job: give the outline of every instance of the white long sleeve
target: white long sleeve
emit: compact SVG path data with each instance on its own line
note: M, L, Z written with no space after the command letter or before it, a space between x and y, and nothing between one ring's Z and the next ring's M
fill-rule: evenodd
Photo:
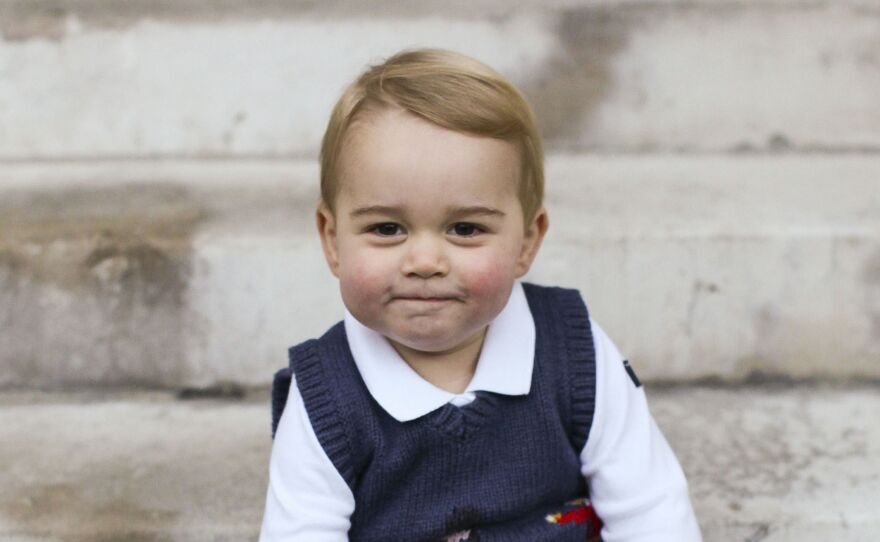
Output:
M294 379L292 379L287 403L278 425L271 453L269 479L265 510L259 542L286 542L297 541L320 542L347 542L351 516L356 505L351 491L322 448L309 421L306 409Z
M596 408L589 438L581 456L582 472L588 482L591 503L603 522L602 537L604 542L701 542L701 535L689 498L686 480L677 459L650 414L643 387L627 374L622 357L613 343L595 322L591 322L596 355L597 384Z

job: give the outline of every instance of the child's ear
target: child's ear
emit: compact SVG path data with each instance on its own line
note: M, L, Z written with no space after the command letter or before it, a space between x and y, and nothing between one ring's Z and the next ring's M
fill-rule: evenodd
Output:
M527 273L540 247L549 226L549 221L547 212L545 208L541 207L535 214L534 218L527 226L520 253L517 261L516 270L516 277L519 278Z
M319 205L316 214L316 223L319 233L325 258L330 269L334 276L338 277L338 270L339 264L337 244L337 236L335 216L332 211L326 203L322 201Z

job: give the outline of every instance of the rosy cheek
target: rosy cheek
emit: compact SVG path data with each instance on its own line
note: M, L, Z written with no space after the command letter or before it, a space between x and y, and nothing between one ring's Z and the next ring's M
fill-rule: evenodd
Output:
M341 287L344 298L354 302L365 303L377 295L381 295L385 288L389 275L380 265L376 265L376 261L370 262L367 258L348 262L340 276Z
M363 323L367 323L371 317L374 305L371 301L373 297L369 283L364 281L362 276L355 274L351 274L345 277L340 277L340 291L342 299L347 309L353 314Z
M349 268L340 278L343 289L354 295L371 290L371 286L373 282L372 277L368 273L356 268Z
M512 280L512 276L502 263L494 260L489 260L473 270L469 277L468 286L471 292L481 297L489 296L501 286Z

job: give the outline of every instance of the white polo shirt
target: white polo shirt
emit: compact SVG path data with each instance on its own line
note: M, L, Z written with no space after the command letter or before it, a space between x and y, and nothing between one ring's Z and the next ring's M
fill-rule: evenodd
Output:
M627 375L620 352L596 323L590 319L596 358L596 405L588 440L580 454L581 470L589 488L591 502L603 522L602 537L605 542L701 542L701 536L688 495L687 486L681 467L649 412L643 388ZM506 306L488 328L474 375L464 393L457 394L438 388L418 375L398 354L382 335L364 326L346 311L345 329L352 355L370 394L387 413L400 422L410 421L449 403L459 407L473 401L478 390L513 396L529 394L534 359L535 327L521 283L516 283ZM260 542L302 541L313 542L345 542L355 504L353 494L324 451L313 430L297 386L292 381L285 410L279 422L270 459L269 484Z

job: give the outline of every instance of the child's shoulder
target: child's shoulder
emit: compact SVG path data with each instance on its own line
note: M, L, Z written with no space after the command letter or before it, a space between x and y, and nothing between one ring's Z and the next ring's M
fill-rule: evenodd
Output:
M578 289L569 287L540 285L523 281L522 285L533 317L536 321L561 317L565 319L590 320L589 312L584 297Z

